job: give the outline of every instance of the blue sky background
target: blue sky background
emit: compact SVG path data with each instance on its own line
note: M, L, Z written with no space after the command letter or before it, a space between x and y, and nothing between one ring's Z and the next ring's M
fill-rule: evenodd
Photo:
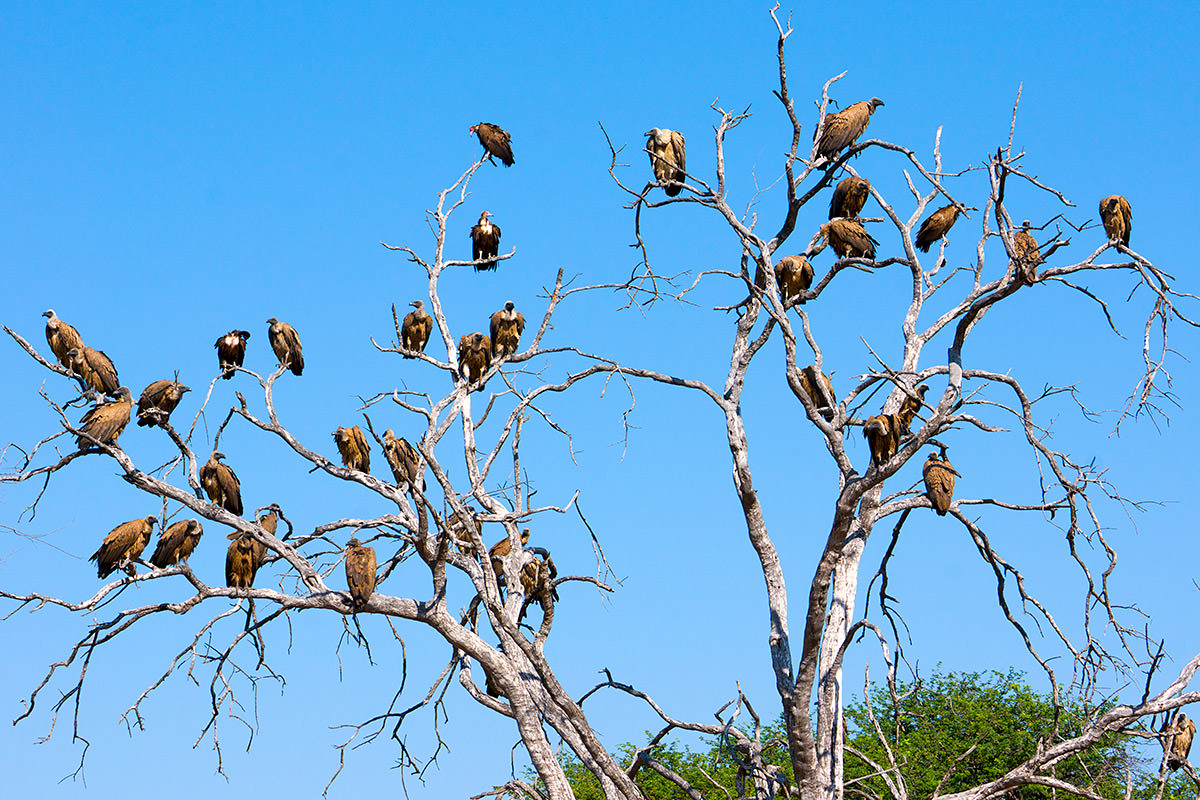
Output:
M441 285L455 335L486 328L487 316L510 298L532 320L558 268L588 284L621 281L634 265L631 216L607 174L609 155L598 121L626 148L624 179L639 188L649 175L640 133L656 125L685 133L691 173L712 175L712 102L754 112L726 143L731 205L739 209L780 176L790 129L776 99L775 31L764 4L693 3L666 9L622 2L508 8L466 3L440 7L213 4L121 6L8 3L0 36L0 232L6 289L0 296L0 319L46 352L41 311L52 307L113 359L133 393L176 370L192 389L175 416L191 420L217 367L212 342L231 327L251 330L247 367L272 368L264 320L275 315L301 332L308 368L276 384L280 416L306 444L334 456L331 430L360 421L358 397L399 387L444 392L448 382L428 366L376 352L369 339L389 340L390 310L422 295L425 276L379 240L431 253L424 213L480 152L467 127L485 119L512 131L516 167L481 169L450 229L449 257L469 258L468 227L487 208L518 255L494 273L452 272ZM822 82L845 69L831 93L843 105L875 95L885 99L869 134L911 146L927 160L939 124L947 172L978 164L1006 140L1016 87L1025 84L1015 140L1029 171L1067 193L1074 222L1095 218L1099 198L1121 192L1134 206L1133 246L1194 290L1189 220L1196 219L1197 13L1182 3L1100 14L1093 5L959 4L933 12L866 2L852 20L836 6L801 6L789 44L791 91L809 136ZM649 692L676 717L705 720L742 686L763 714L777 714L762 583L737 504L720 416L698 395L642 384L627 448L623 442L624 389L591 384L548 405L577 438L574 464L557 434L531 425L524 456L543 503L564 504L574 491L623 583L612 597L577 584L564 588L548 652L565 685L582 695L603 668ZM86 794L100 798L170 783L179 798L264 792L316 795L337 767L338 726L380 711L399 686L401 665L384 620L364 619L376 660L339 641L340 618L304 613L266 635L286 688L259 682L257 735L248 754L244 726L220 720L227 784L206 738L195 749L209 694L178 676L146 707L147 730L129 736L117 719L218 605L153 621L97 655L90 667L79 728L89 740ZM1064 399L1040 410L1059 446L1100 465L1128 497L1154 502L1134 514L1101 503L1105 531L1122 556L1111 585L1118 600L1137 603L1179 664L1200 648L1195 626L1194 465L1195 331L1173 329L1175 411L1170 425L1139 421L1112 437L1114 415L1089 423ZM1048 382L1075 385L1091 410L1119 409L1137 380L1148 294L1115 273L1083 281L1107 298L1124 339L1112 335L1097 308L1060 286L1031 286L990 314L966 349L965 366L1010 371L1034 392ZM996 609L991 574L957 524L922 513L909 520L891 574L921 668L1034 668ZM0 586L84 599L99 585L88 557L114 525L159 508L115 478L110 460L80 459L53 480L35 520L16 522L38 487L0 488L0 521L40 540L0 533ZM786 389L777 341L751 371L744 403L755 481L797 605L827 529L836 476L819 439ZM711 277L683 304L622 311L623 297L599 293L563 304L545 344L575 346L635 365L720 383L727 367L733 317L710 309L742 299L742 287ZM839 396L872 364L862 338L884 357L898 357L907 277L895 270L848 275L809 309ZM247 508L278 501L302 531L331 518L384 514L380 500L308 472L278 442L232 422L220 447L241 477ZM454 683L440 730L449 750L410 788L415 796L464 797L506 779L516 732L510 722L480 711ZM986 531L1070 630L1078 632L1080 584L1059 529L1037 518L978 511ZM53 740L41 745L59 680L30 720L0 728L9 791L21 796L76 797L86 790L69 777L79 756L65 713ZM0 624L0 705L11 720L46 669L83 633L86 620L50 610ZM642 216L654 263L664 273L736 266L736 241L713 215L681 205ZM1034 501L1038 475L1016 436L950 435L961 496ZM4 439L28 445L58 427L36 390L65 402L71 389L9 342L0 346L7 383ZM330 796L400 788L395 747L382 742L353 752ZM533 533L565 572L594 572L588 534L576 517L545 517ZM642 706L605 694L587 701L595 727L613 747L657 725ZM422 695L450 654L428 631L401 625L408 656L404 705ZM907 216L912 208L896 158L870 152L855 163ZM146 469L169 459L165 435L131 426L121 442ZM213 582L223 575L224 534L211 525L191 564ZM1041 221L1058 212L1046 195L1009 185L1013 215ZM218 385L205 422L211 435L240 388L259 409L249 377ZM429 583L415 563L397 571L380 591L423 598ZM953 230L951 263L970 260L982 220L978 212ZM407 723L405 740L418 756L433 752L432 721L428 713ZM827 192L802 212L792 250L801 251L827 209ZM117 603L184 598L183 582L139 587ZM986 181L977 171L951 183L961 201L983 208ZM759 225L774 231L784 212L778 187L758 198ZM882 677L877 649L867 647L847 661L847 687L861 687L864 660ZM416 430L398 408L372 411L378 429ZM1102 238L1084 231L1055 259L1082 259ZM890 525L868 544L868 573L884 550ZM920 479L917 462L888 482L893 491ZM944 362L944 343L933 343L922 366ZM881 255L898 250L898 236L881 232ZM572 362L555 358L546 375L559 378ZM853 456L866 467L867 447L856 437ZM998 271L1005 263L995 242L988 263ZM460 581L452 607L471 599Z

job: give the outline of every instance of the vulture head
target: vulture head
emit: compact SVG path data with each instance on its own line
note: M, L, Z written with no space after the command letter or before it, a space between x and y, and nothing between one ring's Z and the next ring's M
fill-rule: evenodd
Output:
M132 397L131 390L127 387L123 386L118 388L118 393L119 397L127 403L132 403Z
M867 102L870 107L870 111L872 114L877 107L885 105L883 101L877 97L873 97Z
M511 312L515 309L514 301L508 300L505 304L504 308L506 312Z
M149 515L145 518L145 522L151 527L153 527L157 521L157 517L153 515Z
M360 546L360 542L355 538L351 538L347 543L347 548L354 548Z
M52 309L48 309L41 315L51 320L56 319L56 312Z
M274 325L278 324L278 319L273 317L266 320L266 323L273 326Z
M483 333L475 332L472 337L472 342L473 346L477 348L482 347Z
M219 461L225 458L224 454L218 451L214 451L210 457L210 460L215 461Z
M1021 225L1023 231L1028 232L1031 228L1031 221L1027 219L1022 222L1022 227Z
M385 440L390 439L394 439L395 437L394 431L392 429L388 429L384 431L383 437Z
M423 300L414 300L409 305L415 308L418 312L423 311L424 305Z
M660 146L666 146L670 141L670 133L669 129L653 128L643 134Z

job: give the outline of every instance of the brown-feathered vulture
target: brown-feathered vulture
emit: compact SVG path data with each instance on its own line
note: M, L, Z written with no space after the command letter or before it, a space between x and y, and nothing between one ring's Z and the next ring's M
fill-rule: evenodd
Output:
M1118 240L1128 247L1130 240L1132 212L1130 204L1127 199L1119 195L1113 195L1103 199L1100 203L1099 212L1106 232L1110 240Z
M1030 232L1031 224L1029 220L1024 220L1020 229L1013 236L1013 241L1015 268L1014 277L1017 282L1028 284L1036 281L1036 267L1041 261L1039 246L1036 240Z
M69 369L81 377L90 388L106 395L115 396L120 388L117 372L113 363L104 352L86 346L69 350L67 355L70 360Z
M195 519L189 519L174 523L162 532L157 546L150 560L155 567L164 568L181 563L186 564L189 557L194 550L203 532L201 524Z
M871 416L866 422L864 428L864 435L868 441L873 464L881 465L897 453L900 441L901 433L895 414Z
M853 176L849 176L840 181L836 187L829 207L829 220L840 217L854 218L859 215L869 195L869 181Z
M356 611L365 607L374 591L376 582L376 553L372 547L364 546L354 537L348 541L344 554L346 578L353 605Z
M875 260L875 245L879 243L871 237L862 224L856 221L842 218L836 218L820 226L820 234L839 257L861 257Z
M477 332L473 334L464 334L460 339L458 353L461 375L467 379L469 383L475 383L490 367L492 359L491 350L491 344L489 338L481 333Z
M226 567L226 585L233 588L247 589L252 586L259 564L256 554L255 542L249 534L236 531L227 536L232 540L227 550Z
M220 367L223 371L222 378L231 379L236 372L236 367L241 367L244 361L246 342L251 336L250 332L242 330L231 330L216 341L214 346L217 351Z
M511 551L511 539L507 534L504 538L494 544L489 550L489 558L496 576L499 580L503 575L503 560ZM530 538L530 528L524 528L520 536L520 544L523 546L527 544Z
M498 358L508 354L517 353L520 338L525 326L525 318L520 312L516 312L513 301L509 300L505 304L504 308L492 314L490 318L490 330L493 355Z
M470 554L474 552L474 546L471 536L471 527L477 535L481 534L481 525L469 508L466 511L471 512L466 523L459 515L457 511L445 516L445 529L451 540L457 549L464 554Z
M950 204L939 209L924 221L920 227L914 244L919 249L927 253L934 243L945 236L953 226L959 213L959 209L956 205Z
M133 563L138 559L150 538L157 518L153 515L123 523L108 533L99 549L88 559L97 563L98 577L103 579L117 569L124 569L131 577L137 573Z
M84 346L81 336L75 328L59 319L53 309L49 309L42 314L47 320L45 332L48 343L52 351L61 365L72 370L72 360L67 354L74 349L82 350Z
M258 524L266 531L273 536L277 536L277 527L281 510L277 503L272 503L265 514L259 517ZM268 550L267 546L255 539L253 543L253 550L256 570L265 562Z
M518 622L522 618L530 603L536 601L540 604L544 612L548 611L553 601L558 601L558 594L553 582L557 575L557 571L552 561L548 558L534 556L522 569L519 577L525 597L525 601L519 615Z
M938 454L931 452L928 457L923 468L923 476L927 495L934 509L939 516L943 516L947 513L952 502L955 478L958 474L946 458L939 458Z
M419 474L420 460L418 451L403 438L397 438L392 430L388 429L383 433L384 453L398 486L413 485L420 491L424 491L424 483Z
M653 128L644 134L648 137L646 148L649 152L650 161L656 181L661 185L668 196L676 196L681 192L686 176L686 157L685 138L677 131L660 128Z
M132 398L130 390L126 387L120 387L119 399L94 406L81 418L80 431L77 441L80 450L86 450L95 446L94 440L107 444L114 444L129 421L132 407Z
M215 450L199 473L200 483L208 495L211 502L222 507L232 513L239 516L244 512L240 492L240 482L231 468L220 462L226 456Z
M337 445L343 464L348 468L368 473L370 469L370 456L368 443L361 429L357 425L349 428L339 427L333 432L333 437Z
M801 370L800 377L801 387L816 407L818 411L827 422L833 419L836 400L830 380L824 373L818 373L814 364L810 365ZM824 387L831 405L827 405L822 398L819 388L820 384Z
M469 133L475 133L486 152L488 161L492 160L493 156L499 158L506 167L513 166L514 159L511 148L511 137L509 133L495 124L481 122L469 128Z
M1168 747L1168 738L1170 741L1167 762L1168 769L1173 770L1179 769L1188 759L1196 728L1195 723L1188 718L1184 713L1180 712L1176 717L1172 725L1165 725L1162 732L1166 734L1175 733L1172 740L1169 736L1163 739L1164 750Z
M470 234L473 244L472 252L475 263L475 271L495 270L498 264L495 260L497 256L501 232L500 228L488 219L492 215L487 211L483 211L477 224L471 229Z
M811 287L815 273L811 264L804 256L786 256L777 261L774 267L776 281L785 307L799 301L802 305L806 301L799 299L800 295ZM756 272L755 282L757 287L766 290L765 277L760 265Z
M270 325L268 333L270 343L278 359L280 365L289 368L297 376L302 374L304 366L301 343L295 328L272 317L266 321Z
M883 101L874 96L871 100L856 102L840 112L827 114L825 118L825 126L817 147L817 156L832 159L840 151L852 145L866 129L871 116L878 107L884 105Z
M407 314L403 321L401 329L401 345L404 349L417 352L424 352L433 327L432 317L424 309L424 303L420 300L416 300L411 303L415 310ZM413 356L405 354L404 358L412 358Z
M924 397L928 389L928 385L922 384L914 388L916 397L906 395L899 410L896 414L901 433L908 433L913 421L923 405Z
M137 426L153 426L163 422L167 422L171 413L182 399L184 393L191 390L176 380L161 379L152 383L144 389L138 402L137 413Z

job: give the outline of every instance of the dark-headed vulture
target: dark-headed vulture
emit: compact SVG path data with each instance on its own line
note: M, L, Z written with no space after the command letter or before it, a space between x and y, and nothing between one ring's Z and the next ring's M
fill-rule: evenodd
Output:
M924 252L928 253L931 246L937 241L945 236L953 226L959 213L959 209L956 205L950 204L941 208L925 220L921 225L914 243L916 247Z
M809 365L800 372L799 380L802 388L823 418L828 422L834 418L834 408L837 402L830 379L823 373L818 373L814 365ZM829 405L823 400L819 386L823 386L828 396Z
M508 556L511 551L511 539L507 534L504 538L494 544L489 550L489 558L495 574L498 580L503 576L503 559ZM529 528L524 528L520 536L520 544L523 546L527 544L530 538L531 533Z
M829 159L834 158L838 152L852 145L866 129L871 116L878 107L884 105L883 101L875 97L868 101L858 101L840 112L827 114L825 118L824 129L817 147L817 156Z
M649 152L650 161L656 181L661 185L668 196L676 196L681 192L686 176L686 158L685 139L679 132L668 129L653 128L644 134L648 137L646 148Z
M508 354L517 353L520 338L525 326L525 318L520 312L516 312L514 304L511 300L506 302L504 308L492 314L490 318L490 330L493 355L498 358Z
M803 304L804 300L799 300L800 295L811 287L815 274L812 265L801 255L782 257L774 266L775 279L784 305L788 306L798 301ZM755 284L758 288L765 291L766 287L765 275L760 264L756 270Z
M944 516L948 511L952 502L955 478L958 474L947 459L931 452L928 457L923 468L923 476L927 496L936 513L940 516Z
M251 336L250 332L241 330L232 330L216 341L214 346L217 351L220 367L223 371L222 378L231 379L236 372L236 367L241 367L244 361L246 342Z
M99 549L88 559L97 563L99 577L103 579L117 569L124 569L131 577L137 573L133 563L138 559L150 538L157 518L153 515L123 523L108 533Z
M288 368L297 376L302 374L304 366L301 343L295 328L272 317L266 321L270 325L268 333L270 343L278 359L280 365Z
M1127 199L1119 195L1113 195L1103 199L1100 203L1099 211L1106 233L1111 241L1116 240L1128 246L1130 241L1131 225L1131 207Z
M220 462L226 456L215 450L199 473L200 483L213 503L240 517L243 509L239 480L231 468Z
M115 396L120 388L117 372L113 363L104 352L86 346L69 350L67 355L70 360L69 369L82 378L91 389L106 395Z
M490 123L481 122L469 128L469 133L475 133L487 154L487 160L491 161L493 157L499 158L506 167L513 166L514 159L511 147L511 137L509 133L498 126Z
M163 568L182 563L186 565L188 558L194 550L203 532L201 524L194 518L174 523L163 531L155 551L150 560L155 567Z
M366 606L375 589L376 579L376 554L373 548L361 545L355 537L348 541L344 554L346 578L354 609L358 611Z
M126 387L120 387L119 399L94 406L81 419L78 446L80 450L86 450L96 445L92 440L107 444L115 444L118 437L129 422L132 408L132 398L130 390Z
M906 395L896 415L902 434L909 432L910 427L917 414L922 408L924 401L924 397L928 389L928 385L922 384L914 388L915 396Z
M1036 271L1037 265L1041 263L1040 251L1037 241L1030 232L1031 224L1029 220L1024 220L1021 229L1015 232L1012 238L1014 251L1013 255L1015 264L1014 278L1018 283L1031 284L1037 280Z
M48 343L52 351L61 365L73 371L72 360L67 354L74 349L82 350L84 346L83 341L77 329L59 319L53 309L49 309L42 314L47 320L45 332Z
M491 215L489 211L483 211L477 224L471 229L470 234L473 243L472 252L476 271L495 270L497 266L495 259L498 253L501 232L500 228L488 219Z
M458 352L460 373L470 383L475 383L490 367L492 359L491 350L491 343L488 337L479 332L472 334L464 334L460 339Z
M869 182L861 178L850 176L840 181L836 187L829 207L829 219L834 219L839 217L850 218L856 218L862 210L869 195Z
M419 474L420 457L416 449L403 438L396 437L393 430L389 429L383 433L384 453L395 478L397 486L415 485L418 490L423 491L424 483Z
M339 427L332 433L343 463L348 468L359 471L369 473L370 469L370 457L368 443L361 429L357 425L349 428Z
M836 218L820 226L820 233L840 258L853 257L861 257L875 260L875 247L878 243L859 222L843 218Z
M898 452L901 435L900 427L894 415L879 415L868 418L864 427L864 435L867 439L871 453L872 463L881 466Z
M416 352L424 352L433 327L432 317L424 309L424 304L422 300L416 300L411 303L415 310L407 314L404 318L401 329L401 345L403 349ZM412 358L413 356L405 354L404 358Z
M256 543L250 535L243 532L235 531L227 537L232 540L227 550L226 567L226 585L233 588L247 589L251 587L260 564L259 560L256 556Z
M1162 732L1168 736L1163 739L1163 746L1165 751L1169 747L1167 758L1168 769L1175 770L1187 763L1196 728L1195 724L1181 711L1175 718L1173 724L1164 726ZM1173 733L1173 739L1169 736Z
M163 379L152 383L144 389L138 402L137 413L137 426L153 426L163 422L167 422L171 413L182 399L184 393L191 390L178 381Z

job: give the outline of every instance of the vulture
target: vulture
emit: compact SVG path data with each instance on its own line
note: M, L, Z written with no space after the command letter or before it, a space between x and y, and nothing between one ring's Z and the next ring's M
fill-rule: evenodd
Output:
M503 560L511 551L511 539L507 534L504 538L494 544L489 550L489 559L498 580L503 576ZM526 545L530 538L530 528L523 528L520 538L520 542L522 546Z
M337 445L343 464L348 468L366 473L370 472L370 456L368 443L361 429L357 425L349 428L339 427L333 432L333 437Z
M495 156L507 167L513 166L514 159L511 148L511 137L509 133L498 126L490 123L481 122L469 128L469 133L475 133L485 150L487 160L492 161Z
M460 372L469 383L476 383L489 368L492 360L491 342L488 337L481 333L477 332L473 334L464 334L460 339L458 352Z
M900 426L901 434L908 432L912 422L922 407L925 395L928 390L928 385L922 384L913 389L917 397L906 395L900 408L895 416Z
M510 300L505 303L504 308L492 314L490 318L490 330L493 356L497 358L517 352L520 338L525 326L525 319L522 313L515 311L514 303Z
M231 379L234 375L237 367L241 367L244 361L246 342L251 336L250 332L241 330L232 330L217 340L214 346L217 351L220 367L223 371L222 378Z
M871 453L872 462L877 465L881 465L895 455L899 447L901 432L896 415L879 415L868 418L864 427L864 435L868 441Z
M959 213L959 209L954 203L941 208L925 220L921 225L914 243L916 247L924 252L928 253L931 246L937 241L946 235L953 226Z
M260 564L257 554L257 542L247 533L236 531L227 536L232 540L228 548L226 562L226 585L233 588L247 589L251 587Z
M268 333L270 343L281 365L290 368L293 373L298 376L302 374L304 366L301 344L297 333L293 327L272 317L266 321L270 326Z
M840 151L852 145L866 129L871 116L879 106L884 105L883 101L875 97L870 100L856 102L840 112L827 114L824 121L824 129L817 146L817 156L831 159Z
M815 274L812 265L801 255L783 257L774 266L775 277L784 305L788 306L796 302L805 303L798 297L810 288ZM765 291L766 287L765 274L760 264L756 271L755 286Z
M188 519L173 524L163 531L155 551L150 560L155 567L164 568L181 563L186 564L189 557L194 550L203 532L201 524L195 519Z
M277 504L273 503L268 507L268 512L258 518L258 524L266 531L273 536L277 536L277 527L281 510ZM267 546L255 539L253 545L254 562L256 571L264 563L267 553Z
M800 383L805 393L813 403L823 418L829 423L833 420L836 400L830 380L824 373L818 373L815 365L809 365L800 372ZM831 405L825 403L818 388L818 374L820 382L824 387Z
M240 517L243 509L239 480L231 468L219 461L226 456L215 450L199 473L200 483L213 503Z
M157 518L151 515L144 518L122 523L108 533L99 549L88 559L97 563L98 577L103 579L117 569L124 569L132 578L136 573L133 562L137 560L148 542Z
M403 349L415 352L424 352L433 327L432 317L424 311L424 303L420 299L409 303L416 309L407 314L403 321L401 331L401 345ZM412 358L413 356L405 354L404 358Z
M549 558L533 557L522 569L520 573L520 580L525 597L525 601L519 615L518 622L523 618L525 611L530 603L536 600L542 607L544 613L548 611L553 601L558 601L558 594L554 585L554 580L558 574L553 562Z
M1027 284L1036 281L1036 267L1041 261L1037 240L1030 233L1031 224L1029 220L1024 220L1020 230L1013 235L1013 255L1016 266L1014 277L1017 282Z
M477 535L481 534L481 525L471 512L469 523L465 523L457 512L453 512L445 518L445 529L457 549L464 554L471 554L475 550L467 525L471 525Z
M875 245L879 243L873 239L860 222L841 218L834 218L820 227L820 235L825 238L834 251L840 258L851 257L862 257L875 260Z
M473 244L473 259L476 263L475 270L480 271L495 270L498 264L493 260L497 257L501 232L500 228L489 220L490 212L483 211L477 224L471 229L470 234Z
M366 606L375 589L376 579L376 554L373 548L361 545L355 537L348 541L344 554L346 578L354 609L358 611Z
M46 331L46 337L52 351L61 365L72 370L72 360L68 355L71 350L75 349L82 350L84 345L81 337L76 328L60 320L53 309L49 309L42 314L47 318Z
M1187 762L1196 728L1195 723L1188 718L1184 713L1180 712L1176 717L1172 725L1164 725L1162 733L1169 735L1163 741L1164 749L1169 748L1167 755L1167 765L1169 770L1176 770ZM1173 739L1169 736L1173 733Z
M82 417L78 439L79 450L87 450L94 445L93 439L104 444L115 444L118 437L130 420L132 405L131 391L126 387L120 387L119 399L94 406Z
M869 195L869 182L861 178L850 176L840 181L836 187L829 207L829 219L834 219L839 217L850 218L856 218L860 213Z
M137 413L137 426L153 426L162 422L167 422L171 413L182 399L184 393L191 390L178 381L164 379L152 383L144 389L138 402Z
M943 517L947 512L951 504L955 482L955 478L958 474L947 459L931 452L923 468L923 475L926 492L931 504L938 515Z
M403 438L397 438L393 430L389 429L383 433L384 454L391 468L398 487L406 484L416 486L417 490L424 491L424 482L420 478L420 456L416 449Z
M646 148L649 152L650 161L656 181L661 185L668 196L676 196L681 192L686 175L686 154L684 137L677 131L659 128L653 128L644 134L648 137Z
M1128 247L1130 241L1131 225L1131 207L1127 199L1119 195L1113 195L1101 200L1099 207L1099 212L1106 232L1110 240L1117 240ZM49 325L47 331L49 337Z
M66 353L71 362L67 367L83 379L90 388L103 394L115 396L119 389L119 382L115 366L105 353L90 347L84 346L80 348L74 348Z

